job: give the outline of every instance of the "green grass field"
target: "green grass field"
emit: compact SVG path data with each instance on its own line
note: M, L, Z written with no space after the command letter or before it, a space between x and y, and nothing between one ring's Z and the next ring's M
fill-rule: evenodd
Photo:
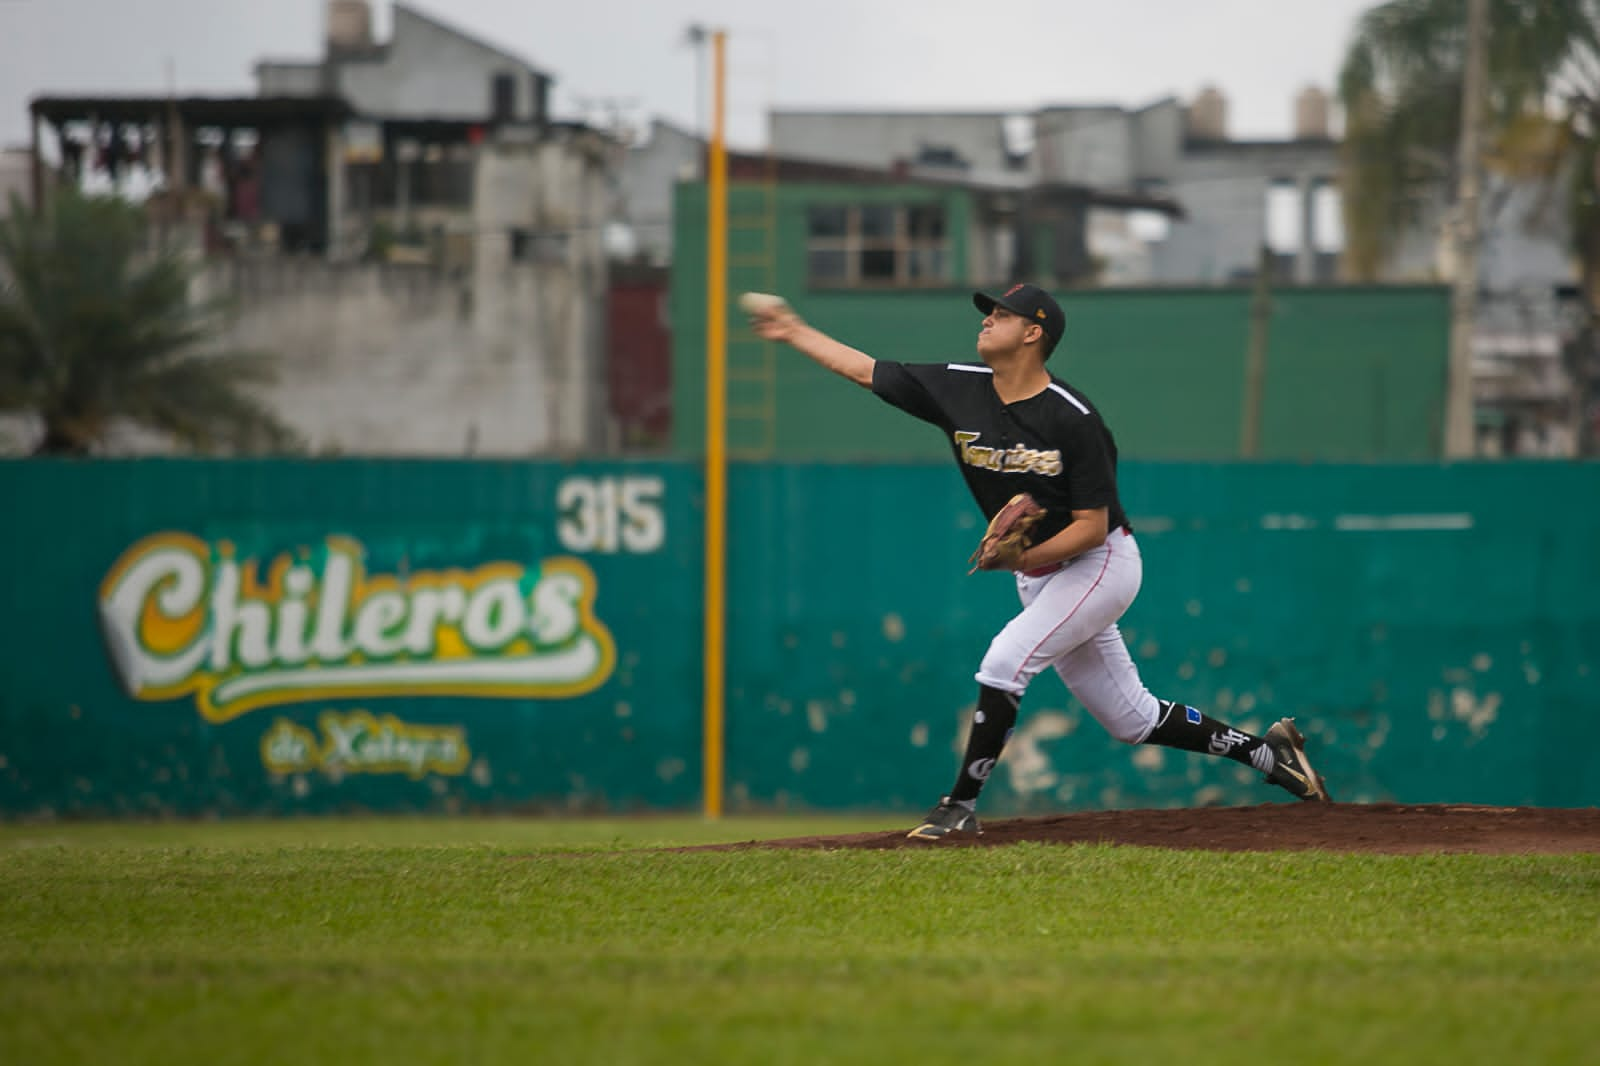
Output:
M1310 853L1222 854L1105 847L1023 847L879 852L660 852L654 846L896 828L904 819L667 821L381 820L0 827L0 1064L453 1063L1075 1063L1590 1063L1600 1057L1600 857L1381 857Z

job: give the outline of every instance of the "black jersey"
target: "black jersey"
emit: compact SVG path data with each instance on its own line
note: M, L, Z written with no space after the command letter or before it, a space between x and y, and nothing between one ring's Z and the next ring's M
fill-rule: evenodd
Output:
M967 485L987 520L993 517L1014 494L1028 491L1049 512L1035 532L1034 541L1043 542L1070 523L1073 510L1108 509L1108 531L1129 525L1116 489L1117 450L1111 433L1087 397L1054 377L1041 393L1011 404L1003 403L993 387L993 369L977 364L909 364L877 359L871 387L880 398L945 432Z

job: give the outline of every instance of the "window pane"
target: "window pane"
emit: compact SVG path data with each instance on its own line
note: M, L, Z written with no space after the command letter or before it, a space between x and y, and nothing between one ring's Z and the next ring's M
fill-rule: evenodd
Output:
M808 209L808 229L810 237L844 237L847 231L847 209L841 206L813 206Z
M1284 182L1275 182L1268 186L1265 209L1265 223L1267 244L1272 251L1282 254L1297 252L1303 245L1303 221L1300 190L1296 184Z
M491 117L494 122L499 123L512 121L515 117L516 107L516 85L513 75L498 72L491 79Z
M896 273L896 252L892 249L874 249L863 251L860 256L860 278L864 281L880 281L893 280Z
M811 281L832 282L844 282L847 277L847 260L844 251L828 250L814 250L809 253L808 262L808 276Z
M1313 199L1314 246L1317 252L1332 253L1341 251L1344 246L1344 233L1340 192L1336 185L1329 183L1320 183L1314 188Z
M924 248L911 251L909 260L910 278L917 281L943 280L945 276L945 252L940 248Z
M1171 224L1168 216L1156 211L1130 211L1126 217L1129 232L1139 240L1147 242L1158 242L1166 240L1170 234Z
M895 231L895 207L886 205L866 205L860 208L860 231L863 238L893 238Z
M913 239L941 239L944 235L944 211L941 204L912 206L908 210L908 218L909 236Z

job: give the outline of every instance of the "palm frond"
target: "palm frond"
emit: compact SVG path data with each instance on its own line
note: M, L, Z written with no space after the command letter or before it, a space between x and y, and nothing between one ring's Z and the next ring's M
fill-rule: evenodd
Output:
M276 381L273 358L260 352L230 351L184 355L141 376L124 398L119 413L168 432L197 450L242 452L295 450L298 446L297 436L251 393L251 387Z
M85 451L115 416L130 417L176 434L198 447L267 448L292 446L292 436L248 390L270 378L268 358L253 354L206 354L205 349L225 326L215 307L190 300L193 270L182 256L167 249L150 250L142 214L124 202L63 190L46 212L19 212L0 224L0 255L11 282L0 296L0 402L13 400L37 411L45 419L48 450Z
M1338 92L1347 114L1344 193L1348 267L1356 277L1374 278L1421 196L1452 195L1465 53L1466 0L1390 0L1367 11L1358 22L1341 67ZM1487 131L1497 165L1508 173L1558 175L1583 138L1594 139L1597 125L1576 117L1573 100L1582 99L1600 71L1600 0L1489 0ZM1562 160L1547 157L1556 142L1515 133L1541 118L1563 126L1574 135L1561 142ZM1527 151L1539 158L1511 158Z

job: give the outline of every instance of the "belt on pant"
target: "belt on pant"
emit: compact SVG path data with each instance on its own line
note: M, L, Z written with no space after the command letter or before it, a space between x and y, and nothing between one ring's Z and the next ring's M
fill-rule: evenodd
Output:
M1036 568L1020 571L1021 575L1030 578L1038 578L1050 575L1064 567L1068 561L1064 560ZM1111 532L1114 533L1119 532L1125 536L1131 535L1131 530L1126 526L1121 526Z

